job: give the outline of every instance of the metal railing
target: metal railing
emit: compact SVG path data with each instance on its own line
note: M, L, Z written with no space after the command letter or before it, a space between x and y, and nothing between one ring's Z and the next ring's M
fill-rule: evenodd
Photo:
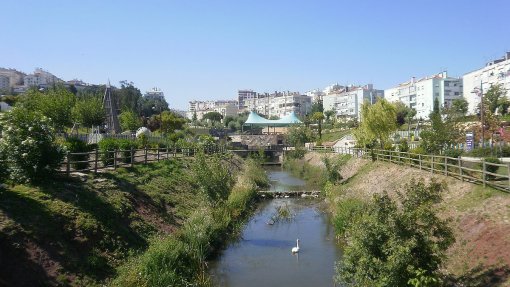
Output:
M313 147L312 151L328 153L349 154L355 157L370 159L377 161L384 161L397 164L410 166L421 170L430 171L431 174L440 174L456 178L461 180L492 187L504 191L510 191L510 163L495 163L487 161L483 158L475 159L467 159L450 157L442 155L429 155L387 150L335 147Z

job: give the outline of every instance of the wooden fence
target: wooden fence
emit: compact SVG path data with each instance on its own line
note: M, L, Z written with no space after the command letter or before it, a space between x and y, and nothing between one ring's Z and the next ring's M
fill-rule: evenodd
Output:
M223 146L214 146L203 148L150 148L123 150L103 151L95 150L90 152L74 153L67 153L64 161L60 170L68 175L72 172L92 172L96 173L101 170L106 169L115 169L119 167L133 166L135 164L146 164L151 162L155 162L172 158L180 158L193 157L197 152L202 151L207 154L224 153L228 150Z
M469 159L455 158L442 155L428 155L405 152L373 149L375 150L356 148L346 148L340 147L336 148L320 147L313 147L313 151L328 153L350 154L355 157L371 159L381 161L385 161L397 164L410 166L421 170L430 171L431 174L441 174L459 179L461 180L492 187L504 191L510 191L510 163L494 163L486 161L484 158L474 159Z

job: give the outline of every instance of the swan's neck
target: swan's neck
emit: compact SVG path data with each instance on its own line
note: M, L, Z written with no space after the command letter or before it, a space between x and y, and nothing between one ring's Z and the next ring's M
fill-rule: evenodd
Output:
M299 240L297 240L297 246L295 246L299 248Z

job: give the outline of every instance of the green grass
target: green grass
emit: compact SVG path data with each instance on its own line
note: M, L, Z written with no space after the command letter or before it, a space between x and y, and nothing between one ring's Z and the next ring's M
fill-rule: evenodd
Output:
M339 140L340 139L346 135L350 134L353 131L349 130L332 130L330 131L324 130L322 134L322 142L326 142Z
M30 285L37 285L41 282L51 285L63 285L90 286L102 284L116 273L118 266L125 263L134 254L160 248L170 248L175 244L193 244L190 229L193 224L205 224L204 228L212 228L207 236L209 243L216 247L220 237L228 235L228 230L235 226L255 197L255 184L264 182L263 174L250 164L246 168L256 179L244 175L233 189L224 208L216 209L199 193L190 168L193 163L179 159L174 159L146 165L138 165L132 168L122 168L90 178L84 182L77 179L59 178L37 186L19 185L0 188L0 252L16 260L0 261L0 280L8 285L16 285L20 279L10 275L10 269L25 274ZM30 250L18 247L28 243L38 248L48 258L61 265L56 278L30 271L43 269L31 260ZM166 238L182 238L190 239L183 243L166 242ZM230 159L223 159L226 167L231 167ZM177 275L189 278L185 269ZM174 237L167 235L175 229L179 230ZM193 277L202 273L194 271ZM123 274L128 277L134 274Z
M468 193L461 198L455 201L454 205L458 211L466 211L470 209L480 205L480 203L492 197L497 196L507 196L508 194L490 187L485 187L477 185L472 192Z

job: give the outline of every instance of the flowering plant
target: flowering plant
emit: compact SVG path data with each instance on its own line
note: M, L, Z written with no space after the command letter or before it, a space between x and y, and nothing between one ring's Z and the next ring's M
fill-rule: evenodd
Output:
M59 166L63 159L64 151L60 146L55 143L53 125L50 119L37 112L30 111L20 108L15 108L10 111L0 116L0 125L2 128L0 140L0 154L4 157L7 170L11 179L16 182L32 182L43 178L53 173Z

